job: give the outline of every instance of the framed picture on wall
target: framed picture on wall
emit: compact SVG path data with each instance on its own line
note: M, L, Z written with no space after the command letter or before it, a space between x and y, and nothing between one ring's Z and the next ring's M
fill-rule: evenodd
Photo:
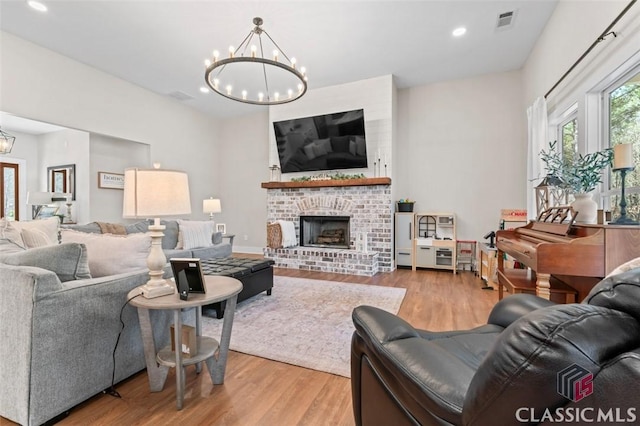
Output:
M107 172L98 172L98 187L106 189L117 189L124 190L124 174L111 173Z
M217 223L216 226L216 232L221 232L222 234L226 234L226 224L222 223Z

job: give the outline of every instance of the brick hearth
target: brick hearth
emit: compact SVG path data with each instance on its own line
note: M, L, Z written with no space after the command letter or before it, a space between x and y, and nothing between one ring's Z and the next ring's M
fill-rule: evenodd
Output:
M350 216L350 249L341 249L306 247L296 247L276 249L265 248L264 256L277 262L274 266L315 271L342 273L371 276L379 272L389 272L393 270L392 253L392 206L390 178L375 178L356 181L327 181L324 187L321 180L306 183L276 182L263 183L262 187L267 188L267 216L269 223L277 220L294 221L297 236L299 240L299 215ZM367 251L362 250L361 243L357 243L364 235L367 239Z

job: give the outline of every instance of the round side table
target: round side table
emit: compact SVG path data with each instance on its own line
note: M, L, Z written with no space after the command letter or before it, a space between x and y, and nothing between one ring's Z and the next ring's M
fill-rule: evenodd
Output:
M201 362L205 363L214 384L220 384L224 383L224 377L237 296L243 288L241 281L229 277L204 275L206 292L202 294L190 293L187 300L180 300L177 290L174 294L148 299L141 295L132 299L129 303L137 308L143 342L150 389L153 393L163 390L169 367L176 367L177 410L181 410L183 406L185 381L184 366L195 364L199 373L201 369ZM186 359L180 350L172 350L170 345L162 349L156 353L152 326L150 319L149 310L160 309L174 311L174 348L182 349L182 318L181 311L186 308L196 308L196 326L197 352ZM220 342L213 338L201 335L201 326L202 306L224 301L227 303L225 313L221 335ZM128 300L141 292L137 287L128 294ZM218 350L218 357L213 356Z

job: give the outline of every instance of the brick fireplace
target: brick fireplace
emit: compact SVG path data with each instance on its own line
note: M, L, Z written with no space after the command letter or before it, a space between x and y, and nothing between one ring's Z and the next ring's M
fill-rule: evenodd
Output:
M263 182L262 187L267 189L267 222L282 220L294 222L299 242L301 233L301 216L303 225L302 233L306 241L312 227L305 227L305 218L316 217L331 225L324 227L324 235L320 244L316 240L308 246L275 249L265 248L264 253L265 257L273 259L278 267L317 271L371 276L379 272L389 272L393 270L392 253L392 219L393 203L391 197L391 180L387 178L370 178L364 179L337 181L285 182ZM333 240L340 241L340 235L344 235L344 240L335 248L331 246ZM323 226L316 226L316 231L322 232ZM347 218L348 225L341 224ZM340 226L348 226L347 230Z

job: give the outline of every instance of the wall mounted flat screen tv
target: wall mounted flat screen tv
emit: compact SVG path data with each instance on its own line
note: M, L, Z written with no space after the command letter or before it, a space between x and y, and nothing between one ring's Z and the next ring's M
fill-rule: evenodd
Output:
M308 117L297 118L273 123L281 170L283 173L346 169L367 168L366 142L363 109Z

